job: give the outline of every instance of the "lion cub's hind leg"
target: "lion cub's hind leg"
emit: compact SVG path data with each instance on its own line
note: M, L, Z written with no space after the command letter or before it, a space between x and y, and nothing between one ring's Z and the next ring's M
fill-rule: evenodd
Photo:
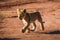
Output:
M35 31L36 27L36 25L34 21L31 31Z
M44 30L44 27L43 22L41 16L40 17L39 15L38 20L41 24L42 30Z

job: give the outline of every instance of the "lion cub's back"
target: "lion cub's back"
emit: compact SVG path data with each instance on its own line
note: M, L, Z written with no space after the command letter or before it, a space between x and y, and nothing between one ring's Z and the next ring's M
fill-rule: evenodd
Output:
M35 12L33 13L29 13L30 19L32 21L34 21L38 19L40 15L40 13L39 12Z

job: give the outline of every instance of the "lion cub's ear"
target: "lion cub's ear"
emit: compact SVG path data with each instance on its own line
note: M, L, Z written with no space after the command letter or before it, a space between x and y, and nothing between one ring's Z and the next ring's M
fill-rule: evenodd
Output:
M19 9L17 9L17 13L19 14Z
M17 9L17 11L20 11L20 9Z
M20 11L20 9L17 9L17 11Z
M21 11L19 10L21 9L17 9L17 12Z
M26 9L24 9L23 11L25 14L26 10Z

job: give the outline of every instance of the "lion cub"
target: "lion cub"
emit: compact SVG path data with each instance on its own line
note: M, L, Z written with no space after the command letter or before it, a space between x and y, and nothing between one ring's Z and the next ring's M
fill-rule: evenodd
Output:
M32 24L34 25L31 31L33 31L37 28L36 27L35 21L37 20L41 23L42 27L42 30L44 30L44 28L41 15L40 16L40 12L32 12L30 13L25 10L27 9L19 10L21 9L17 9L18 17L21 21L22 19L22 21L24 25L24 26L22 30L23 34L26 30L30 31L29 27L30 23L34 23Z

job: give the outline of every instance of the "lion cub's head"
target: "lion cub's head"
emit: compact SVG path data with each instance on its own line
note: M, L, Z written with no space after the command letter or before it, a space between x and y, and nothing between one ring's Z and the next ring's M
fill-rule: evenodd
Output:
M26 14L26 9L17 9L18 18L22 20L22 18L24 18Z

